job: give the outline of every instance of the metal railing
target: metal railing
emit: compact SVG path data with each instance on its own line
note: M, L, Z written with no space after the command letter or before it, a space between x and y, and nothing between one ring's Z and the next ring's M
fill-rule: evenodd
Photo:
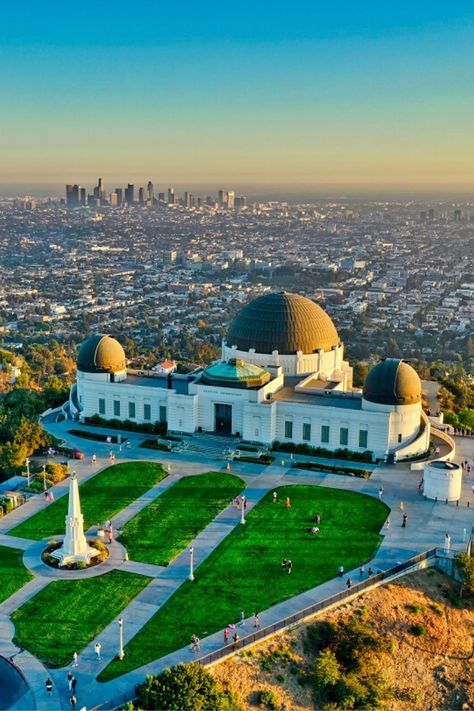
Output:
M230 643L195 660L198 663L204 666L214 663L219 660L261 640L291 626L348 598L355 596L381 582L388 582L414 566L437 555L435 547L387 570L374 575L363 581L353 584L350 589L343 590L272 624L243 637L236 642Z

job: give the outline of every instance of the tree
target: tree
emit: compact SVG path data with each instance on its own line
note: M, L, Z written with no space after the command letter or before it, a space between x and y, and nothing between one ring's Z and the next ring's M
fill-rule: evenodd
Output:
M457 554L454 559L456 568L461 578L460 592L460 596L462 599L464 588L474 589L474 558L467 553L463 552Z
M363 362L359 362L354 365L353 370L353 383L355 387L362 387L367 376L369 371L369 367L367 363Z
M329 687L335 687L338 682L339 682L341 674L340 666L334 653L334 652L328 650L319 653L316 657L313 676L316 689L322 697L325 697Z
M181 711L186 708L195 711L241 711L239 706L228 692L221 690L209 672L197 663L182 664L166 669L157 676L147 676L145 683L139 687L139 700L140 708L147 709L161 709L165 711Z

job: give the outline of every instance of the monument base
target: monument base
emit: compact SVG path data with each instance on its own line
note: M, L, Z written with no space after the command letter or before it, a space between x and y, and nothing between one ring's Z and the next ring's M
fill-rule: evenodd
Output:
M50 553L53 558L57 559L60 567L76 563L84 563L89 566L91 559L99 555L100 551L87 545L87 547L84 552L79 554L71 554L66 552L62 547Z

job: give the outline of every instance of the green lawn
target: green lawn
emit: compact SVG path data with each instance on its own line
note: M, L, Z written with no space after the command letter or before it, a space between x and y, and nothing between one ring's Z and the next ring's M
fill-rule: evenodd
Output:
M248 616L335 577L340 563L348 570L372 558L382 539L379 533L389 510L385 504L371 497L342 490L302 485L279 487L279 503L273 504L271 492L248 514L247 523L236 528L197 569L195 582L186 581L180 588L127 645L123 662L112 661L98 677L102 681L113 678L169 653L187 644L194 633L202 638L238 620L242 608ZM309 534L307 530L315 513L321 514L320 536ZM293 560L293 573L282 572L280 565L283 558ZM291 497L292 507L286 510L284 503L286 495Z
M239 477L220 472L209 472L198 476L190 476L179 480L159 497L140 512L124 526L120 541L126 546L130 559L160 565L167 565L245 488L245 483Z
M128 462L109 467L90 479L80 486L80 496L85 529L112 518L132 502L138 498L160 481L167 475L160 464L149 462ZM11 535L38 540L53 535L62 533L64 529L68 503L67 495L9 531Z
M0 602L6 599L26 584L33 576L23 565L22 561L23 551L21 550L0 546Z
M60 580L52 582L12 614L16 632L14 640L17 645L25 648L50 667L61 667L71 662L74 651L80 652L95 638L100 639L100 633L141 590L150 582L151 578L140 575L114 570L102 576L77 580Z

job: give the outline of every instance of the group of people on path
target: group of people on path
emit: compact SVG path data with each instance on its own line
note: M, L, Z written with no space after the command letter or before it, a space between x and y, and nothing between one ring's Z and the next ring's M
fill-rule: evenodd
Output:
M113 543L113 525L111 520L107 520L104 524L99 524L98 527L97 535L100 540L106 543L111 544Z
M67 679L68 689L70 693L70 697L69 701L71 709L75 709L77 702L76 691L77 683L77 679L71 671L68 671L67 675ZM53 682L51 678L52 677L48 677L45 683L46 691L47 696L51 697L53 689ZM77 666L77 653L74 653L74 659L73 666Z

